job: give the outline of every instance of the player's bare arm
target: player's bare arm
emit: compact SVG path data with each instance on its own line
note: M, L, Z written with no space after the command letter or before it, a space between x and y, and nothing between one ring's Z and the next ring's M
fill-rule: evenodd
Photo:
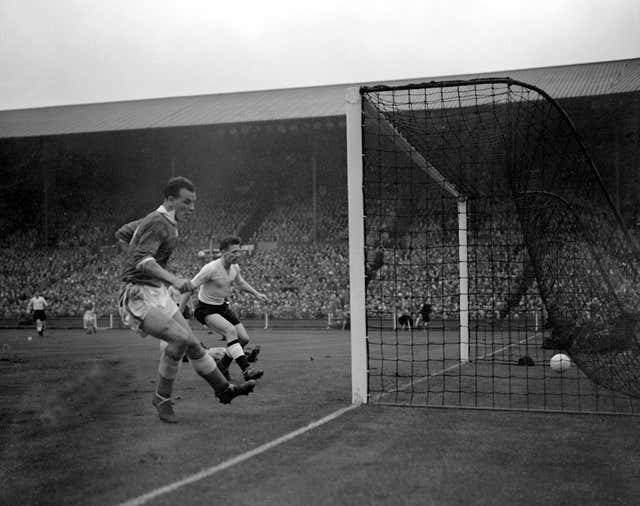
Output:
M190 280L176 276L162 267L151 257L147 257L139 263L137 267L140 271L150 275L173 286L181 292L191 292L193 288L191 284Z
M254 288L238 273L235 283L238 288L243 291L250 293L255 297L260 300L264 302L268 302L269 300L268 296L263 293L258 291Z

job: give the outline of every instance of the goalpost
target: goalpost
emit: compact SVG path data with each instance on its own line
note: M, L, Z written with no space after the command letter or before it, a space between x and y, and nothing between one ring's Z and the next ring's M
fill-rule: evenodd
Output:
M349 211L349 239L350 280L351 333L352 381L352 403L367 403L366 360L366 340L367 330L364 284L365 275L364 238L364 229L363 224L364 210L362 194L362 137L360 120L363 106L358 88L351 88L347 95L347 135ZM397 129L390 123L381 118L379 125L404 148L416 164L449 194L457 200L458 218L459 290L459 358L462 363L469 362L469 320L468 299L467 208L466 197L459 193L454 185L450 184L439 171L411 146ZM369 114L374 115L378 114L366 101L364 107L369 109ZM393 328L396 331L396 311L392 312Z
M347 140L348 188L348 213L349 217L348 230L349 236L350 306L352 390L352 403L357 404L368 402L367 379L367 328L365 302L365 268L363 183L361 116L361 98L358 89L350 89L347 94L347 116L346 120Z
M637 247L624 226L571 121L559 105L539 88L506 78L358 88L347 90L347 122L352 388L352 402L574 412L638 413L640 356L636 323L640 298ZM432 308L432 321L423 330L394 324L401 303L417 315L421 304ZM550 357L562 351L573 359L570 370L559 374L548 367ZM371 261L377 254L383 257L382 262Z

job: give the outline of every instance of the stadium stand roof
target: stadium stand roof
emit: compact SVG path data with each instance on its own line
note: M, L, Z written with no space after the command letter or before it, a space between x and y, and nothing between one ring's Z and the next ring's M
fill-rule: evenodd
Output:
M8 138L171 127L339 116L344 115L345 89L356 84L336 85L165 98L0 111L0 138ZM418 78L364 84L380 84L395 85L445 80L470 79L488 77L508 77L537 86L556 98L580 97L640 91L640 58L623 60L472 74Z

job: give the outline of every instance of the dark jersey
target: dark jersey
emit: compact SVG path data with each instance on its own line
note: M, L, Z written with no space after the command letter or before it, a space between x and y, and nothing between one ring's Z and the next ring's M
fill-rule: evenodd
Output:
M145 284L155 286L163 286L162 281L137 269L138 264L146 258L152 257L161 267L166 268L171 255L178 244L178 232L176 224L160 212L154 211L142 219L126 224L116 232L116 239L129 243L129 250L126 255L122 279L126 283Z
M140 219L128 223L122 226L115 234L116 239L125 243L130 244L132 238L137 228L144 219Z
M377 249L374 255L374 257L371 265L371 269L376 271L380 269L384 264L384 253L381 249Z

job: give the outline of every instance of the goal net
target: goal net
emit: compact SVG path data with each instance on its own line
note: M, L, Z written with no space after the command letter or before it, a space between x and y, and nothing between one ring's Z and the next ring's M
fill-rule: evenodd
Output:
M354 401L396 404L574 412L640 413L639 256L636 240L625 227L571 121L561 107L541 89L507 78L441 82L393 87L380 86L350 90L347 108L349 182L352 342ZM569 367L556 371L549 360L559 353L570 357Z

